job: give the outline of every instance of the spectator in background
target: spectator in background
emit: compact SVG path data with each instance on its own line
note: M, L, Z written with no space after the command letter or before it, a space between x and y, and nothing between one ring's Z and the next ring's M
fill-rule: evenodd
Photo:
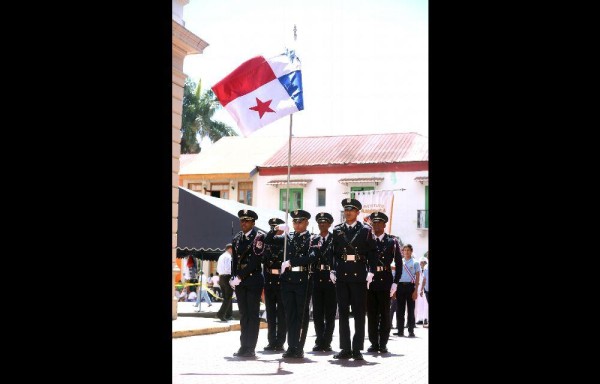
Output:
M206 276L203 271L200 271L199 287L200 291L200 295L197 296L195 305L193 306L197 306L199 307L198 312L200 311L200 304L203 299L208 304L209 307L213 305L208 294L207 290L207 280Z
M217 264L217 272L219 276L219 285L221 289L223 298L223 302L216 316L222 321L232 320L232 303L233 289L229 283L231 277L232 263L232 243L226 245L226 248L224 253L220 255Z
M197 297L197 295L195 291L193 290L190 291L186 300L188 302L195 302Z
M425 271L427 267L427 260L423 257L419 263L422 271L421 276L419 288L420 286L420 294L417 298L415 305L415 316L417 321L416 324L423 324L424 326L428 324L428 303L425 297L423 297L423 289L425 281Z
M210 277L210 281L212 284L212 289L215 295L219 297L219 298L222 297L221 290L219 284L219 275L217 271L214 275L212 273Z
M179 296L179 302L183 302L187 301L187 299L189 292L189 286L185 286L181 291L180 295Z

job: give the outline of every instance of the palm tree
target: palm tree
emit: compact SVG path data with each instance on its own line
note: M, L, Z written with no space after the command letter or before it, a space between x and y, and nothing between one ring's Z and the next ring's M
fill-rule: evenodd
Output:
M202 94L200 84L196 85L190 78L186 78L184 86L181 134L181 153L186 154L199 153L201 149L198 141L207 136L213 143L224 136L237 136L238 134L230 127L224 123L212 120L212 116L221 106L213 91L210 89Z

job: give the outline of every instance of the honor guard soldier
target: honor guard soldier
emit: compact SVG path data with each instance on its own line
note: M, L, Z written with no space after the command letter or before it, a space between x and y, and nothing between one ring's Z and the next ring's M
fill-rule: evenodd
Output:
M329 230L333 221L332 215L326 212L320 212L315 216L320 232L313 240L313 246L312 251L315 255L316 260L314 265L312 302L313 308L313 321L316 334L316 341L312 351L332 351L331 343L335 325L335 316L337 308L337 303L335 286L330 277L333 264L333 238L332 234Z
M263 256L263 274L265 281L265 303L267 315L268 331L267 335L268 339L268 345L263 349L267 351L283 351L286 338L286 329L285 314L281 290L280 271L283 260L283 247L275 244L265 245L265 250ZM285 223L281 218L271 218L268 223L272 229L277 225ZM283 234L283 231L278 231L277 235Z
M259 331L259 317L260 301L264 283L261 267L262 255L264 251L264 233L255 228L255 221L259 217L253 210L241 210L237 213L240 220L241 231L232 239L232 275L231 286L235 289L240 317L240 325L241 333L240 337L241 347L233 356L246 357L254 357Z
M396 272L390 293L391 297L395 291L397 299L398 332L394 335L404 336L404 330L402 327L405 321L404 314L406 309L408 315L407 327L409 332L408 337L415 337L414 333L415 323L415 301L418 295L418 285L414 282L419 282L421 270L419 263L412 258L413 248L411 244L406 244L402 250L403 257L401 262L396 262Z
M372 230L372 235L376 243L376 254L373 262L369 264L369 272L373 272L373 277L371 283L367 283L367 305L368 327L368 335L371 345L366 351L370 352L388 353L387 345L391 328L390 307L390 291L393 281L391 266L393 260L398 266L402 258L400 246L394 237L384 232L388 218L383 212L375 212L370 215Z
M293 219L294 233L279 235L274 234L280 230L288 231L286 225L277 225L268 232L265 238L265 244L274 244L284 247L285 242L286 253L285 260L282 264L281 269L282 294L286 318L288 350L283 353L283 357L304 358L303 350L309 321L309 302L310 298L309 265L314 262L314 257L309 251L311 244L311 235L306 229L311 215L306 210L296 210L290 213Z
M345 223L334 226L333 234L334 261L335 269L331 274L332 281L336 284L336 290L339 312L339 330L341 351L333 356L336 359L348 359L352 357L356 360L364 360L360 351L364 348L366 299L367 283L371 281L373 274L367 271L367 266L375 256L375 241L371 235L371 227L356 220L362 205L359 200L348 198L340 202L344 208ZM352 305L355 332L351 342L349 322L349 309Z

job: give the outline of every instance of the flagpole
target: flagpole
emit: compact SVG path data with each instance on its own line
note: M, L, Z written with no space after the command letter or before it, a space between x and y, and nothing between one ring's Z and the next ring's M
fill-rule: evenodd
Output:
M288 227L289 208L290 194L290 184L291 162L291 155L292 133L293 113L288 116L290 116L289 136L288 145L288 165L287 180L286 203L286 212L285 223ZM286 262L287 248L287 233L284 233L284 248L283 261ZM293 28L294 44L297 38L297 29L295 23ZM288 229L289 232L289 226Z
M286 203L286 227L288 224L289 209L290 193L290 184L291 162L291 154L292 132L293 114L290 114L289 138L288 141L288 165L287 180ZM289 237L284 232L284 250L283 261L286 261L287 238Z

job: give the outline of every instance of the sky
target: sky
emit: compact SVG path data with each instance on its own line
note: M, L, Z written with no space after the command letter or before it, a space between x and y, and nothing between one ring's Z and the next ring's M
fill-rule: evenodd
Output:
M248 59L259 55L270 57L284 52L286 48L295 50L301 61L302 71L304 110L293 113L292 136L318 136L413 132L428 136L428 0L252 0L191 0L183 9L185 27L208 43L202 54L188 55L184 61L184 73L197 83L201 80L202 90L207 90ZM286 116L256 131L251 135L289 135L290 119ZM214 119L226 123L240 133L234 120L225 109L221 108L214 114ZM297 38L294 42L293 26L297 27Z

